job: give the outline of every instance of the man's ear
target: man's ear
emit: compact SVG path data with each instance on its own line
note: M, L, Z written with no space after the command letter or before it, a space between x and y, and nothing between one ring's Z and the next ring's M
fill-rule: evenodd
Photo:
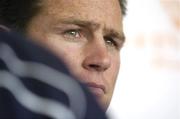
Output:
M7 27L7 26L0 24L0 31L3 31L10 32L10 28Z

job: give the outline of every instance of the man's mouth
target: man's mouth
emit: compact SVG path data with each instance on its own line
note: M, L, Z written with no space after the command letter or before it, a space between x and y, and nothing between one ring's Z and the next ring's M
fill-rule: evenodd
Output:
M98 84L94 83L86 83L86 84L91 92L95 95L95 96L100 97L105 94L106 90L105 92L105 86L103 85Z

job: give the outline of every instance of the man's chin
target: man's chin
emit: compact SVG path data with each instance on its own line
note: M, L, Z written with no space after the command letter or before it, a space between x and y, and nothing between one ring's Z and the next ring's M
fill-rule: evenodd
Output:
M109 103L108 105L106 100L105 102L105 98L104 100L105 96L104 92L103 94L97 91L91 91L93 90L89 91L93 94L96 100L102 108L105 112L106 111L109 105Z

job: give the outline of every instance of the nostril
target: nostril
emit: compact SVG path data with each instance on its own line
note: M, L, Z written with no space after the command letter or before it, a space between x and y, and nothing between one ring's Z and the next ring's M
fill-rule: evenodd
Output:
M91 68L95 68L96 69L100 67L101 66L99 66L95 64L90 64L89 67Z
M87 67L89 67L89 69L98 71L102 71L106 70L103 66L96 64L91 64Z

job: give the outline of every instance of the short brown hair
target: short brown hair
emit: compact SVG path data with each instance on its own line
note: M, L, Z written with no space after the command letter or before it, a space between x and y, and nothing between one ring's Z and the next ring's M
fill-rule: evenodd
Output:
M41 0L0 0L0 24L3 24L10 27L11 28L13 28L19 31L25 32L27 26L29 22L32 18L38 14L41 8L42 7L38 4L43 1ZM125 15L126 11L126 0L119 0L120 5L121 9L123 15Z

